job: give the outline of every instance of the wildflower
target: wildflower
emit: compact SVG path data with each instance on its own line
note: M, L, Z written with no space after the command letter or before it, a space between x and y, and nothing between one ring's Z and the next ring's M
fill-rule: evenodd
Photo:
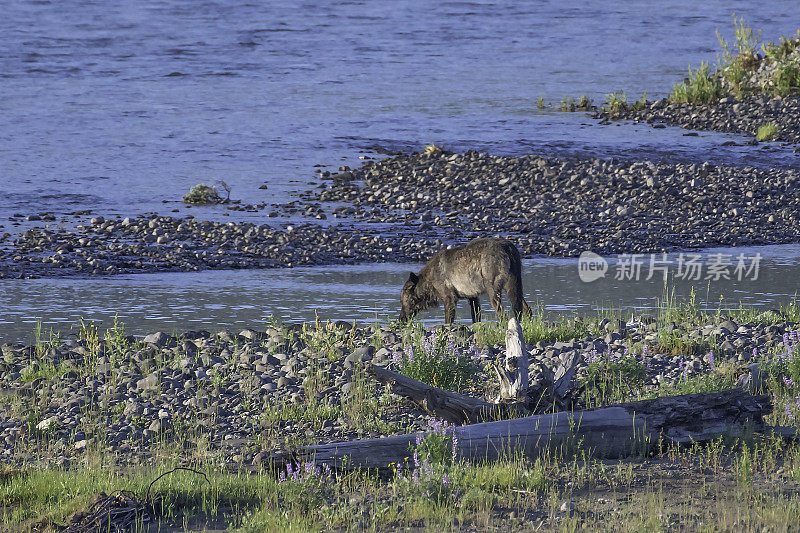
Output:
M279 483L281 483L285 481L286 479L286 473L282 471L281 471L279 475Z
M423 341L423 351L427 356L431 355L431 343L429 337L426 336Z
M412 481L415 485L419 485L420 482L419 481L418 471L416 470L414 470L412 474Z
M687 377L688 371L683 358L683 357L680 357L679 362L679 370L685 379Z
M752 359L754 360L756 359L758 355L757 349L755 346L752 351Z
M423 437L422 433L417 433L416 438L416 445L419 446L421 445L423 441Z
M785 405L786 414L788 418L788 419L793 420L794 418L794 416L790 405L788 404Z
M314 464L311 462L307 462L304 464L305 472L308 474L312 474L312 473L314 469Z
M325 474L326 476L330 476L332 472L331 468L329 464L326 464L324 465L325 469Z
M715 369L715 359L713 351L710 351L708 355L708 360L710 367L712 371Z
M444 486L448 486L450 482L449 475L448 477L447 473L444 473L442 479L442 485Z
M791 378L783 375L782 379L784 384L787 388L792 388L796 385L795 384Z
M452 436L452 461L456 463L458 448L458 437L457 433L454 428Z
M406 359L407 357L407 362L410 363L414 360L414 354L412 346L407 346L405 349Z
M648 349L648 345L644 344L642 350L642 357L645 358L647 357Z
M401 354L397 352L394 352L392 356L392 363L396 365L399 365L401 362Z
M420 462L419 460L417 451L415 450L413 453L413 460L416 468L419 468L420 466Z

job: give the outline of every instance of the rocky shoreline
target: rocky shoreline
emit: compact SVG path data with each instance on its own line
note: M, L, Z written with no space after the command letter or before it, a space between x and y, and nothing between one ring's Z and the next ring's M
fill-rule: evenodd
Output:
M641 106L621 106L600 111L596 114L596 118L615 120L629 120L649 123L655 127L674 126L695 130L742 134L755 137L760 127L771 123L777 126L777 135L770 140L795 144L800 143L800 96L772 97L761 95L754 95L740 98L724 97L714 103L706 104L676 103L664 98L648 102ZM751 144L758 144L754 138Z
M303 223L282 226L213 222L162 216L105 219L98 215L72 231L50 223L6 238L0 252L0 277L13 278L106 275L124 273L282 267L373 262L422 262L444 246L462 243L481 236L500 235L514 240L524 255L577 256L586 249L600 254L645 253L714 247L795 243L800 241L800 199L795 193L800 177L799 170L614 160L497 156L474 152L459 154L439 153L402 155L364 163L361 167L334 174L325 188L303 193L301 203L318 218L342 219L334 224ZM279 207L285 215L298 210L298 201Z
M428 328L359 327L339 321L326 324L273 325L262 331L247 329L240 332L187 331L175 336L160 332L136 339L115 328L102 335L90 328L68 341L41 342L35 345L3 344L0 362L0 455L5 464L67 465L90 452L111 453L120 464L151 464L165 446L184 460L222 456L227 463L259 465L272 451L300 444L358 439L426 429L429 416L368 378L363 371L364 362L397 368L402 353L422 347L436 334L449 338L448 349L470 358L477 374L464 393L494 398L497 386L488 366L504 356L505 345L473 328ZM754 322L738 323L724 317L710 322L679 321L658 325L655 319L643 317L628 321L606 319L570 324L577 335L565 341L540 341L531 345L531 380L576 359L581 380L590 362L606 357L609 361L634 359L647 371L640 384L653 390L717 371L726 365L744 369L753 360L766 361L785 349L786 337L795 342L798 325L775 312L767 312ZM663 343L666 334L684 348L679 351Z

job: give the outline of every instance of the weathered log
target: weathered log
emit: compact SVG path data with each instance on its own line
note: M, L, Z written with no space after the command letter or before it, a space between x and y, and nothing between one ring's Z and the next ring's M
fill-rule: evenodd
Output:
M506 349L505 368L498 365L494 368L500 383L500 391L495 403L514 401L527 402L529 385L528 374L528 351L525 345L521 327L517 319L513 317L509 320L506 335Z
M560 445L579 446L600 457L617 457L641 453L660 439L677 443L708 441L722 435L738 436L750 431L764 431L763 416L772 411L769 396L752 396L739 388L721 392L682 395L626 403L586 411L563 412L456 427L458 457L470 461L495 460L508 453L535 457L546 449ZM377 439L332 443L300 448L294 452L292 459L299 462L312 461L338 468L351 467L386 468L390 463L405 462L411 455L417 434L407 434Z
M379 366L366 364L366 373L382 383L389 384L393 392L410 399L422 409L436 417L458 425L495 419L509 407L496 405L480 399L440 389Z

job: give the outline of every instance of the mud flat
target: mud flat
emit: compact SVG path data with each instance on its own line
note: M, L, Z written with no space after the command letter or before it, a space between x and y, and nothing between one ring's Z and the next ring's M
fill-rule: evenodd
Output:
M496 156L474 152L459 154L439 152L390 157L335 174L325 188L304 193L302 201L317 216L342 219L338 224L305 223L285 226L207 222L193 218L147 217L105 219L96 216L75 230L40 226L6 238L0 258L0 277L61 276L241 268L264 268L368 262L422 262L445 245L461 243L480 236L501 235L514 240L524 255L576 256L586 249L602 254L656 252L713 247L795 243L799 241L800 199L795 193L800 179L800 171L703 164L693 165L643 161ZM296 202L285 209L297 210Z

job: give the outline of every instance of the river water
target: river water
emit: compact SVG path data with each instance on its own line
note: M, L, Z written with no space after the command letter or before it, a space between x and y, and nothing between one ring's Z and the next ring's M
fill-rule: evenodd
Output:
M231 197L250 203L285 201L314 182L313 165L358 164L357 155L375 150L417 150L431 141L454 150L476 149L501 153L542 153L705 159L712 150L719 162L793 164L797 156L779 147L766 151L718 146L735 137L710 134L686 138L681 129L655 130L648 127L601 126L582 113L555 113L559 100L586 94L600 104L608 92L624 90L632 102L646 90L649 98L665 95L691 64L717 59L716 29L732 39L732 11L772 39L796 33L797 4L791 0L758 2L712 0L707 2L674 1L668 6L641 0L613 3L586 0L521 2L401 1L269 2L149 0L111 3L93 0L20 0L5 3L0 21L0 117L0 177L5 189L0 201L0 225L12 213L64 212L91 209L100 214L191 213L201 218L264 219L264 214L229 213L223 208L188 211L176 202L196 183L224 180L232 187ZM536 109L540 95L550 104L546 110Z
M474 149L501 154L591 155L795 167L799 157L784 145L720 146L724 141L744 142L741 136L705 133L689 137L679 128L654 129L644 125L601 125L583 113L556 112L560 99L586 94L598 104L612 91L626 90L629 100L664 96L691 64L717 59L716 29L732 40L732 11L773 40L797 32L797 5L793 0L673 2L668 6L640 0L619 3L545 0L530 2L395 1L275 2L146 0L112 3L90 0L22 0L5 3L0 21L0 185L0 232L21 229L9 215L54 212L59 219L80 209L99 214L129 216L149 212L221 220L288 223L259 213L230 212L222 206L188 209L178 201L196 183L223 180L231 186L231 198L254 204L288 201L318 184L314 164L332 170L387 151L417 150L431 141L455 151ZM79 316L106 320L116 312L137 332L196 324L247 325L271 313L290 320L311 318L314 308L327 317L362 320L395 313L405 266L376 265L262 272L213 272L76 280L0 281L3 310L0 337L13 341L30 333L32 320L65 327ZM541 259L526 264L527 296L550 310L578 310L592 304L628 307L661 294L661 286L563 283L576 272L574 260ZM794 259L773 271L776 279L742 286L712 285L710 291L766 306L796 291L786 276L796 276ZM537 110L540 95L548 106Z
M287 269L148 274L85 279L46 279L22 280L0 284L1 341L31 340L37 321L41 321L43 331L67 335L75 333L82 319L108 328L117 317L129 333L141 335L156 331L179 332L191 329L217 329L265 328L271 316L285 323L321 319L384 323L399 314L399 291L410 270L421 266L389 263L351 266L307 267ZM694 289L698 306L707 310L724 310L743 306L768 310L796 299L800 274L800 244L704 251L695 262L699 266L690 279L681 279L679 253L655 257L652 277L649 256L642 257L639 275L621 268L623 257L607 258L610 263L605 277L587 282L580 278L577 259L540 257L523 261L525 300L548 315L592 315L601 310L655 315L665 302L664 271L667 275L666 292L674 293L676 300L686 302ZM439 308L420 315L429 325L443 322L443 310ZM757 268L737 275L736 266L739 253L749 269L758 257ZM458 307L458 321L469 324L469 313L465 300ZM711 269L713 264L721 265L726 277L715 280ZM481 298L486 320L494 319L486 296ZM687 253L683 265L690 264Z

